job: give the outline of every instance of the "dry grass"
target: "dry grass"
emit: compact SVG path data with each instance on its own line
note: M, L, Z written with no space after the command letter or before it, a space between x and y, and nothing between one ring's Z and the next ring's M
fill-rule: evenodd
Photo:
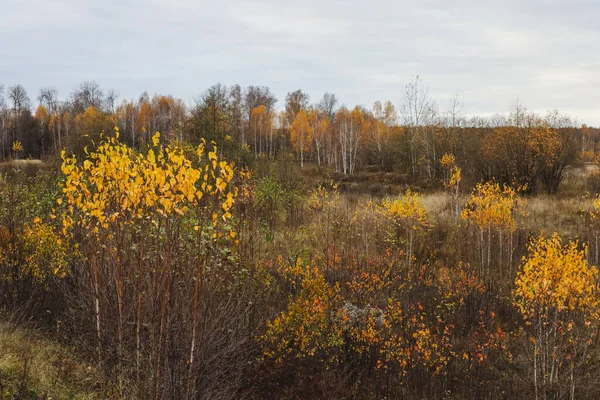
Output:
M531 232L536 232L543 231L547 233L556 232L567 237L579 237L585 229L585 222L582 217L581 213L585 205L583 197L559 198L547 196L538 196L536 197L527 199L527 203L524 209L525 213L520 219L523 228Z
M537 234L541 231L548 233L556 232L569 238L580 237L586 231L585 221L582 214L588 200L581 195L574 197L566 197L542 195L525 199L525 205L517 219L520 228L528 232ZM434 223L448 223L452 221L451 198L448 193L442 191L423 194L422 201L428 212L430 220ZM460 198L460 211L469 197L464 195ZM368 198L364 196L359 196L358 205L364 204Z
M41 166L42 165L42 161L38 159L20 159L18 160L13 160L5 161L0 163L0 167L21 167L31 165Z
M101 396L94 390L98 381L96 372L92 366L77 360L69 350L47 339L42 338L32 332L0 322L0 399L95 399Z

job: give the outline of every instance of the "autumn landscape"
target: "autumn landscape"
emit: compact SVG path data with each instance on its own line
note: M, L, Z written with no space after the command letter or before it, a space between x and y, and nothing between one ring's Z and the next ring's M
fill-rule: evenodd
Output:
M512 33L525 33L517 18L496 38L493 56L463 54L474 64L485 57L497 76L451 74L431 68L420 51L392 79L392 49L369 53L375 59L358 62L361 77L343 78L351 70L322 63L320 73L299 62L278 64L289 40L301 52L318 38L335 37L354 16L332 13L325 3L322 13L309 18L308 10L258 1L265 23L251 24L232 9L225 11L235 29L252 29L265 47L255 47L239 36L210 30L216 15L200 16L189 2L170 6L172 19L194 14L209 24L203 34L223 38L223 48L236 51L246 69L207 66L216 49L206 47L206 61L172 59L168 65L194 65L204 73L186 81L184 67L166 83L158 71L147 65L138 76L125 59L105 60L103 67L63 64L69 73L53 72L53 55L37 64L12 45L0 42L0 77L0 399L594 399L600 397L600 112L588 91L599 86L586 65L576 63L567 78L555 71L544 85L539 71L526 76L535 83L521 84L513 74L511 61L541 69L548 46L562 46L558 36L543 36L535 60L513 40L510 49L499 46ZM433 18L444 29L430 33L436 42L474 21L472 14L457 16L435 1L427 10L404 4L414 18ZM365 15L366 25L396 32L379 11ZM48 23L48 38L79 25L61 13L64 24ZM564 14L563 31L574 28L567 19L599 12L591 6ZM82 5L78 15L95 31L96 12ZM456 59L438 48L427 55L452 63ZM16 4L8 7L8 14L29 22ZM268 3L280 14L280 25L262 6ZM172 27L156 28L174 37L184 37ZM97 46L78 60L106 51ZM33 14L55 15L44 6ZM582 36L561 36L564 40L585 41ZM318 49L301 57L317 60ZM176 44L152 44L177 51ZM459 25L441 24L443 15ZM156 3L142 13L159 12ZM539 18L551 18L552 5ZM120 42L107 32L108 43ZM115 30L125 29L116 18Z

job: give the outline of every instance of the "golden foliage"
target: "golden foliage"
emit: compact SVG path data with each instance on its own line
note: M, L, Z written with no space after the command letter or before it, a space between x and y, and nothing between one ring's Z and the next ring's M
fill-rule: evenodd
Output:
M12 151L15 152L21 152L23 151L23 147L21 142L17 140L18 141L14 141L12 145Z
M515 214L516 209L520 207L524 204L523 200L519 199L517 195L517 190L509 186L501 186L495 182L486 182L484 183L478 183L473 191L471 198L467 203L461 215L464 220L471 221L481 229L492 227L499 229L506 229L513 232L516 229Z
M591 200L590 206L586 211L589 217L592 224L592 225L597 226L600 222L600 194L597 194L595 198Z
M24 241L24 248L26 256L23 270L32 275L37 281L43 282L52 276L63 278L67 275L68 271L67 254L73 251L73 247L67 246L66 240L58 235L52 226L42 222L39 218L35 218L33 226L26 226L23 237Z
M440 163L445 169L445 185L449 188L457 188L461 180L461 167L456 166L456 162L454 154L445 153L441 158Z
M514 294L516 306L526 319L530 320L544 316L549 316L552 312L576 311L586 311L595 313L598 306L598 300L593 282L596 282L598 272L595 266L588 266L586 259L587 246L580 250L577 241L564 245L558 234L554 233L550 238L546 238L542 235L532 240L529 246L529 257L525 259L521 271L516 278Z
M422 205L421 198L418 193L413 192L408 188L404 195L397 199L385 199L382 203L381 213L389 219L394 225L405 228L415 230L422 228L426 228L428 225L428 214L426 208Z
M273 358L278 362L282 362L287 355L298 358L313 357L328 357L328 361L333 361L337 353L334 348L342 347L343 342L338 324L331 320L330 315L335 309L334 305L339 302L339 287L328 284L319 268L313 265L303 266L301 260L297 259L296 263L290 266L281 267L281 272L290 279L293 291L299 294L291 298L286 310L277 317L267 322L267 332L259 339L265 347L264 356L268 358Z
M290 139L294 148L301 154L301 164L303 165L304 152L309 151L312 147L312 143L314 136L314 128L311 124L308 116L307 111L301 110L296 116L291 126L290 133Z
M207 151L203 143L195 149L196 162L186 156L182 147L160 146L160 136L158 132L152 137L152 148L145 154L137 154L130 148L118 142L118 130L115 128L115 136L103 140L93 152L89 153L81 165L74 155L68 157L63 150L62 168L65 178L63 189L68 211L63 217L64 233L75 222L97 233L99 228L106 229L112 224L133 224L136 220L185 214L193 207L201 207L203 198L207 196L213 196L221 199L218 207L204 210L211 213L213 226L217 224L219 219L226 220L231 217L230 211L237 191L228 188L234 174L232 167L225 161L220 161L216 152L216 147Z
M315 189L311 193L308 201L310 210L321 211L331 207L338 202L340 196L338 190L338 184L332 182L330 186L332 187L330 191L325 185L321 184Z
M49 113L47 109L41 103L37 108L34 117L37 120L42 124L46 123L49 117Z
M435 333L427 320L427 315L421 303L410 307L406 310L398 300L389 299L385 314L385 323L388 333L382 345L381 352L383 360L378 363L379 368L389 368L395 366L399 367L402 375L406 374L408 370L418 367L422 367L431 371L433 375L444 373L445 369L453 354L450 339L453 326L440 324L441 331Z
M597 269L586 262L587 246L580 248L577 242L570 242L564 245L558 234L554 233L549 239L542 235L532 240L529 246L529 256L525 258L522 268L515 281L514 304L530 327L529 338L533 345L533 381L536 391L540 390L545 394L562 381L569 379L572 394L575 389L574 373L576 365L586 362L586 351L597 331L598 321ZM552 371L566 363L570 368L570 378L562 377ZM552 363L543 362L552 359Z

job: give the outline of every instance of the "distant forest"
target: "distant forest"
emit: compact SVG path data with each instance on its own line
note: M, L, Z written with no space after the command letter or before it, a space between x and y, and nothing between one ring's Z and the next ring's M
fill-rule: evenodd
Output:
M136 100L120 100L116 91L105 91L94 81L82 82L70 95L63 97L52 87L41 89L34 99L22 85L0 87L0 159L21 158L46 159L58 155L63 148L68 153L82 154L87 145L98 142L100 134L110 135L118 127L122 142L136 149L144 149L154 132L160 132L163 141L196 144L203 138L208 142L215 142L222 153L242 166L260 158L294 157L302 166L306 161L347 175L361 169L401 172L412 181L440 181L444 169L438 161L443 154L453 154L470 182L493 178L502 183L527 185L529 191L543 190L555 193L566 165L594 161L600 129L575 124L573 120L556 110L540 115L530 111L517 100L510 107L510 112L489 117L467 117L463 102L455 96L447 110L441 110L428 95L426 84L417 76L398 96L400 102L377 101L371 107L342 105L334 93L325 93L321 99L312 99L302 90L290 91L282 102L266 87L216 84L207 89L190 105L171 95L156 94L151 97L145 92Z

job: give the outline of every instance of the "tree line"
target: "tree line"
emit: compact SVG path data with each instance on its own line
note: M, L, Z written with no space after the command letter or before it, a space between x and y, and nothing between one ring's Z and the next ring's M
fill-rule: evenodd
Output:
M203 138L218 145L221 153L227 154L229 158L247 164L253 159L278 157L292 154L302 166L307 162L347 175L366 168L405 173L408 179L426 181L440 180L443 171L438 162L442 154L454 154L464 173L473 182L494 178L500 182L527 185L532 192L540 188L552 193L556 191L565 167L576 162L593 160L600 130L578 125L567 116L555 110L542 116L530 111L517 99L510 107L510 112L486 118L468 116L458 96L452 99L447 110L440 110L427 93L427 87L418 76L405 89L397 106L391 101L377 101L370 107L341 105L335 94L325 93L320 100L312 103L308 94L299 89L288 93L281 107L277 107L278 100L267 86L212 85L191 104L170 95L155 94L152 98L145 92L136 100L121 100L115 91L105 91L94 81L83 82L63 101L54 88L42 88L33 102L22 85L0 87L0 158L48 158L65 148L68 153L82 154L84 147L99 139L100 132L111 132L114 127L119 127L122 141L137 150L147 146L154 132L161 132L164 140L196 144Z

